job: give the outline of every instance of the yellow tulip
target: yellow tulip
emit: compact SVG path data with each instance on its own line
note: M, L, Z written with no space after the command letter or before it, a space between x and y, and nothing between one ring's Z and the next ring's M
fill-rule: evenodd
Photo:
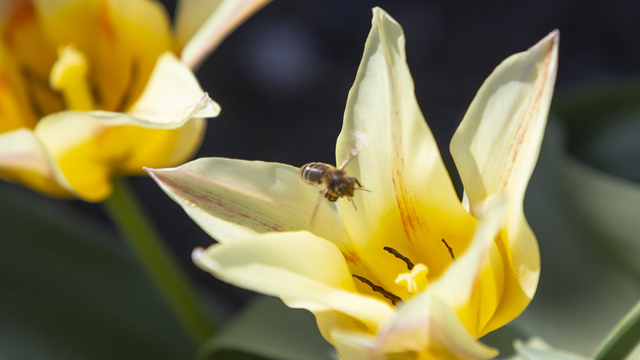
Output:
M222 244L194 251L194 262L224 281L282 299L289 306L313 311L322 335L335 346L341 359L490 358L498 352L475 340L510 321L523 311L535 293L539 276L539 255L537 242L526 221L522 209L526 187L536 163L553 92L557 65L558 34L556 30L526 52L515 54L500 64L483 84L451 142L451 149L465 188L463 202L458 198L433 138L415 99L413 82L406 62L402 27L382 10L376 7L364 55L347 102L343 128L337 142L336 159L339 165L352 154L359 137L368 142L344 169L372 192L357 192L352 199L358 210L342 197L338 206L323 200L311 226L310 222L318 197L318 189L306 184L298 177L298 169L290 165L217 158L199 159L174 169L147 169L157 182L202 228Z
M15 0L0 2L0 178L20 182L51 195L66 197L75 196L91 201L102 201L112 193L111 177L119 175L142 174L142 166L174 166L187 160L199 147L205 128L204 118L218 115L220 108L201 89L192 71L234 27L270 0L231 0L211 1L183 0L178 5L175 26L172 30L167 12L159 2L144 0L119 1L113 0Z

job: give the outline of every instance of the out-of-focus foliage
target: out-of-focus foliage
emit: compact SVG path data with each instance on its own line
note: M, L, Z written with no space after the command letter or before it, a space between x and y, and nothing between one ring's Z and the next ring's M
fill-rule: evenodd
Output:
M117 238L89 217L71 210L63 203L55 203L12 185L0 182L0 354L11 360L44 359L76 360L87 359L103 360L112 359L132 360L147 359L189 359L195 352L195 346L149 279L130 254L117 245Z
M230 325L221 331L220 335L214 338L200 348L196 360L231 359L260 359L264 358L290 360L326 360L337 357L332 346L323 339L318 330L313 315L304 310L291 309L284 305L281 300L270 297L259 297L247 306L242 312L238 313Z
M542 256L542 273L538 292L528 310L515 322L525 333L540 335L555 346L586 355L591 354L597 345L640 297L640 286L637 260L640 256L640 234L637 230L640 223L640 204L638 180L640 147L640 83L633 81L620 81L567 91L557 96L552 107L553 118L548 127L539 162L531 182L524 206L534 232L538 235Z

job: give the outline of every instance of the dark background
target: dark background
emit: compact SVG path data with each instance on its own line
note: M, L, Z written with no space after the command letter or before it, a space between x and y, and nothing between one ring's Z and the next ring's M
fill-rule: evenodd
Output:
M560 29L560 55L556 95L586 82L638 74L640 66L640 12L636 1L573 1L567 0L515 1L500 0L488 1L399 1L329 0L319 1L275 0L256 14L227 38L202 66L197 74L203 88L223 109L220 117L210 120L203 145L195 157L224 157L281 162L298 166L311 161L335 162L335 142L340 131L347 94L354 80L370 25L372 7L381 6L402 25L406 33L408 62L414 78L418 101L439 144L445 161L450 162L448 147L449 140L482 82L501 61L510 55L527 49L556 28ZM191 264L190 253L195 246L209 246L213 241L171 200L150 179L143 177L131 179L142 200L182 263L210 294L221 299L232 309L238 309L251 294L217 281ZM74 205L103 217L100 206L74 201ZM175 10L175 1L163 1L171 13Z

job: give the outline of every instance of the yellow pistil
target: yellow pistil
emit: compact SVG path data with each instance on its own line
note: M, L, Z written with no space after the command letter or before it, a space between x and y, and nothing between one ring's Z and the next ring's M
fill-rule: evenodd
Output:
M88 66L86 58L84 54L71 45L65 47L60 49L58 59L53 66L50 75L50 86L62 93L68 110L85 111L90 111L95 109L94 101L90 86L87 78Z
M399 274L395 281L395 283L402 286L406 286L409 292L413 294L419 292L423 291L427 287L429 283L427 275L428 275L428 269L423 263L419 263L412 268L410 272L404 273Z

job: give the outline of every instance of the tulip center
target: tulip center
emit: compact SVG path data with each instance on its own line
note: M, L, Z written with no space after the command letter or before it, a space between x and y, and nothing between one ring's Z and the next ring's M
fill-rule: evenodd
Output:
M422 291L427 287L429 283L428 278L428 268L424 264L420 263L412 268L409 272L399 274L395 281L396 284L406 287L409 293L413 294Z
M421 263L415 264L408 258L403 255L396 250L390 247L384 247L383 249L406 263L409 272L399 274L395 281L396 284L407 287L408 292L412 294L422 291L429 285L428 276L428 270L427 266Z
M62 93L67 109L79 111L90 111L95 109L95 105L93 96L87 76L88 72L88 66L86 58L84 54L71 45L60 49L58 59L54 64L51 70L50 77L50 83L52 87Z
M396 278L395 283L406 288L410 294L414 294L423 291L428 287L429 283L428 277L429 271L428 267L422 263L415 264L408 258L395 249L390 247L384 247L383 249L397 258L403 261L407 265L408 272L400 273ZM358 275L352 274L353 277L370 286L372 290L379 293L392 302L393 305L397 305L404 300L403 299L387 290L383 287L375 284L364 277ZM446 247L453 261L456 260L453 250L443 238L442 242Z

